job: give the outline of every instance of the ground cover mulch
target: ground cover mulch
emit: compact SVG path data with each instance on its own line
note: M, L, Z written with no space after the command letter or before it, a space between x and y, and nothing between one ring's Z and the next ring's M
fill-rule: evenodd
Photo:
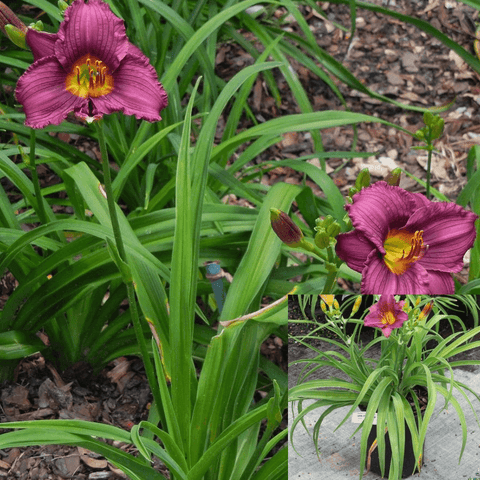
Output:
M303 12L320 46L342 63L369 88L398 101L424 107L443 105L456 98L454 106L443 115L446 125L444 136L436 145L439 152L434 155L432 184L453 201L466 182L466 157L471 146L480 143L480 127L475 121L479 112L480 82L476 74L444 45L413 27L387 17L363 10L357 12L357 31L351 43L344 32L335 28L334 21L348 27L350 15L348 7L322 2L328 21L306 6ZM79 418L106 422L126 429L148 417L150 396L145 376L139 361L131 358L119 359L94 378L88 366L78 365L78 370L59 372L39 355L22 361L16 371L14 381L3 383L0 389L0 422L40 418ZM46 446L0 451L0 478L28 480L47 479L112 479L125 477L104 459L72 447ZM392 168L401 167L420 178L425 179L426 154L411 151L412 139L392 128L378 124L363 124L358 127L357 151L381 153L375 158L350 160L342 169L343 159L327 159L327 171L345 195L359 171L367 166L374 180L381 180ZM473 22L479 16L473 8L456 2L390 0L390 7L426 20L473 53ZM337 83L350 110L380 117L413 131L423 126L421 113L409 111L377 101ZM257 121L261 122L287 114L300 113L284 78L275 70L277 84L282 96L282 104L277 106L260 75L248 101ZM315 110L344 109L340 102L322 81L293 59L289 59L305 89ZM281 160L314 153L310 136L306 131L284 134L283 141L267 150L256 162ZM217 46L216 73L227 81L244 67L254 62L253 58L238 45L227 43ZM325 151L350 150L354 141L353 130L347 126L322 131ZM276 182L299 183L304 180L299 173L287 167L278 167L262 175L261 182L270 185ZM285 367L285 347L280 340L271 338L262 348L262 352ZM81 148L94 158L98 147L88 140L67 134L57 134L61 140ZM0 281L0 309L15 287L15 279L7 272ZM46 165L37 167L43 188L61 181ZM403 176L401 186L413 191L422 191L422 186ZM301 33L294 19L287 17L283 28L296 33ZM3 178L2 185L13 200L16 193ZM225 202L247 204L245 200L229 195ZM317 185L305 180L316 195L323 196ZM241 122L240 129L251 127L252 121L245 117ZM279 7L275 14L277 18L285 16L286 10ZM466 282L466 270L456 277ZM222 134L222 119L218 131L218 140ZM5 87L5 94L12 95L12 91ZM226 110L223 123L229 114Z
M1 424L8 421L20 421L46 419L73 419L99 422L129 430L143 420L147 420L152 398L142 361L134 357L121 357L112 362L96 376L90 366L82 361L63 372L59 371L41 355L37 354L21 361L15 370L14 379L0 383L0 434L11 430L2 429ZM129 479L126 475L101 456L80 447L49 445L0 450L0 479L45 480L56 480L69 479L78 480ZM273 335L262 344L261 354L286 371L287 367L287 353L282 341ZM137 456L138 452L134 446L106 440L109 443ZM153 464L155 469L170 478L165 466L156 457ZM286 417L278 431L287 427Z

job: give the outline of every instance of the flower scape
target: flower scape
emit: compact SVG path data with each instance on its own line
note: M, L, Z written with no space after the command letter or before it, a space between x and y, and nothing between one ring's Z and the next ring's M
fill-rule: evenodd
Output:
M75 0L66 12L57 34L40 32L30 28L26 35L26 42L33 52L35 61L18 80L15 97L23 105L26 116L25 125L35 128L42 128L50 124L59 125L72 110L79 117L87 120L100 119L103 115L118 111L152 122L161 120L160 111L168 105L167 95L159 81L155 70L141 50L128 41L123 21L114 15L107 4L99 0Z
M475 224L478 216L454 203L444 202L432 202L421 194L409 192L399 187L389 185L385 182L378 182L354 194L352 204L345 206L355 230L337 236L336 254L354 270L362 273L361 294L453 294L455 290L454 282L451 273L460 271L463 267L463 256L472 247L476 237Z

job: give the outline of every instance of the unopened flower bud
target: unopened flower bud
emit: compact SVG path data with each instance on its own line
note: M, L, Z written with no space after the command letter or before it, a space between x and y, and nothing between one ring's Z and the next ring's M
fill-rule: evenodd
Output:
M402 172L400 168L396 168L390 172L385 179L386 182L390 185L395 186L399 186L400 183L401 173Z
M28 49L26 42L26 33L22 30L10 24L6 24L4 28L6 35L14 44L23 49Z
M317 232L314 239L315 243L316 244L318 248L323 249L328 247L330 243L330 237L324 229L321 229L323 230Z
M421 129L420 129L415 132L415 136L418 140L423 141L425 138L425 132L423 128Z
M358 311L362 301L362 296L358 296L353 306L351 314L353 315L354 314Z
M340 233L341 229L339 223L330 215L328 215L324 218L318 218L316 221L316 225L313 229L317 232L315 236L315 242L318 247L323 249L328 247L333 239Z
M370 173L368 168L365 168L360 171L355 182L355 188L359 191L363 188L365 188L369 186L371 181Z
M434 118L434 114L428 110L424 112L423 119L425 125L429 126L431 125Z
M298 226L294 223L290 217L283 212L274 208L270 208L271 213L270 217L271 221L271 225L273 229L282 242L292 247L297 247L301 246L303 238L303 234Z
M346 225L348 230L351 230L353 227L352 221L351 220L348 214L348 213L344 215L343 220L344 224Z
M426 318L432 309L433 305L433 302L428 302L424 307L422 311L419 315L418 320L423 320L421 319Z
M341 229L339 224L336 222L335 222L328 226L327 231L328 235L333 238L337 236L339 234Z
M358 194L358 190L354 187L350 187L348 191L348 195L349 197L353 197L357 192Z
M40 20L39 20L36 22L31 24L30 27L38 31L43 31L44 29L44 25L42 21Z
M5 28L6 25L11 25L15 27L19 30L24 32L26 35L27 28L23 22L15 15L13 11L9 8L2 2L0 2L0 28L3 32L3 33L7 35Z
M336 300L334 300L333 305L335 310L339 310L340 309L339 302Z
M323 295L320 295L321 298L330 308L334 303L335 298L334 295L326 295L322 294Z
M62 13L69 7L68 3L63 0L58 0L58 7L59 9Z
M444 129L444 119L439 116L435 116L437 117L434 117L434 121L432 123L431 130L433 139L437 139L441 137L443 133Z

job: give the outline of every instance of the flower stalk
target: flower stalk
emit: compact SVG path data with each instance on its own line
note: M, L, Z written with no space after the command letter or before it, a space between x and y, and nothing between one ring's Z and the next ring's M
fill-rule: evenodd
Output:
M36 133L34 129L30 129L30 153L29 157L25 157L26 160L28 158L28 167L30 171L34 188L35 195L37 203L37 212L40 222L44 225L48 223L48 219L46 213L42 195L41 192L40 184L36 168L35 158L36 142Z
M419 147L412 147L415 149L422 149L426 150L428 155L427 160L426 196L428 200L430 196L431 167L432 153L434 149L433 141L441 137L444 129L444 120L438 114L434 114L427 110L424 114L423 118L425 126L414 134L418 139L424 141L426 145Z
M147 376L156 405L161 405L161 400L158 385L153 366L151 362L142 328L137 304L135 296L135 290L133 281L130 275L124 275L125 265L128 270L128 265L126 252L121 233L113 192L108 155L103 127L103 119L94 122L96 129L100 148L104 179L104 187L106 195L110 218L115 241L115 246L118 252L120 263L124 265L118 265L127 289L128 302L135 333L144 364Z

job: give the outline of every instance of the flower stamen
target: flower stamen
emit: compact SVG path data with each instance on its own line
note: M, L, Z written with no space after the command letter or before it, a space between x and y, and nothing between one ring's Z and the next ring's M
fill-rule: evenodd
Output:
M394 229L388 232L384 245L386 253L384 257L385 264L390 271L397 275L403 275L414 263L422 258L428 249L428 245L425 245L423 241L423 230L417 231L413 233L403 230L396 230Z
M392 325L395 323L396 319L394 315L391 311L388 311L384 312L381 318L381 323L387 325Z
M103 96L109 94L113 89L113 76L108 73L108 68L100 59L88 54L76 61L72 67L71 72L66 78L66 90L79 97L86 98L93 98Z

